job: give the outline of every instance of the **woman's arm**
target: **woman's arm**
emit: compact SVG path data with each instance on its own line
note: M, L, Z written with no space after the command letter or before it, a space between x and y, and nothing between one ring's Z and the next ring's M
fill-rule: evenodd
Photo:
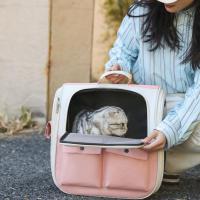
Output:
M110 60L106 63L105 68L106 71L110 70L114 66L120 66L120 69L124 71L131 72L134 64L138 56L138 48L139 42L137 38L139 26L137 18L133 18L126 15L122 22L117 34L117 38L112 49L109 52L109 54Z
M164 119L156 128L157 133L162 134L164 134L167 140L167 149L168 148L170 148L187 140L190 135L191 133L193 133L188 131L191 125L193 125L195 121L199 120L200 118L200 68L195 71L194 83L191 87L187 89L184 100L178 103L174 108L170 110L166 117ZM152 143L157 142L159 143L156 139L155 137ZM153 137L153 132L149 137L149 138ZM164 143L166 142L162 138L162 142ZM146 142L150 141L147 139L145 139ZM161 142L160 137L159 140ZM154 147L152 148L155 148L155 144ZM155 135L155 130L154 133ZM148 144L147 147L148 149Z

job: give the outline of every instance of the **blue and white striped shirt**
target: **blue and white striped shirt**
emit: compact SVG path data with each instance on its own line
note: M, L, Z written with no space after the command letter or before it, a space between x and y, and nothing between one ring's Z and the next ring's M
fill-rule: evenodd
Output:
M190 136L188 130L192 123L200 119L200 70L193 71L190 63L184 64L181 63L184 57L185 52L190 45L192 34L194 15L194 8L190 8L190 9L182 11L176 14L177 16L177 29L180 34L180 40L181 49L173 51L168 47L160 48L152 52L149 51L149 43L143 43L141 32L141 27L143 19L142 17L134 17L134 18L126 16L123 21L119 29L116 40L113 47L109 52L110 60L105 64L105 69L108 70L115 64L119 64L124 71L131 72L134 78L134 80L137 84L158 85L168 94L185 93L183 100L179 101L167 114L160 124L155 128L163 132L167 138L168 148L183 142ZM137 7L134 11L133 15L139 15L145 12L145 8Z

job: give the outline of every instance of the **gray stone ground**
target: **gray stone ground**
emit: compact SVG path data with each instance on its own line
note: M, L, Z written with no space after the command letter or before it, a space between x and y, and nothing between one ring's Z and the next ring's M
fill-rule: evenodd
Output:
M6 138L0 139L0 200L62 200L105 200L108 198L101 198L87 197L67 195L59 191L55 186L51 177L50 167L49 150L50 145L49 141L45 140L43 136L36 133L34 134L17 136L10 138ZM189 171L182 176L180 185L174 186L169 186L165 185L154 195L147 200L200 200L200 167L198 167Z

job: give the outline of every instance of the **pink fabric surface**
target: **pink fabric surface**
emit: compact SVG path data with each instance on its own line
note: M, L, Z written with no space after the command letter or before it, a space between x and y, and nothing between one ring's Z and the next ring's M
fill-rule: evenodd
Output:
M138 149L131 149L128 153L122 150L108 149L93 148L89 147L82 150L78 147L68 147L58 143L57 142L56 164L55 169L57 186L61 190L66 193L72 194L94 196L99 196L127 198L143 198L152 192L156 184L157 172L157 167L158 157L157 153L148 153Z
M89 154L93 154L91 155L101 154L102 150L101 148L96 148L84 147L84 149L82 149L79 147L66 147L64 145L62 149L63 153L80 154L87 154L85 155Z
M149 155L146 151L139 149L130 149L129 148L127 153L126 151L127 149L106 149L103 151L108 152L119 155L126 157L134 158L137 159L142 160L146 160L148 159L148 155Z

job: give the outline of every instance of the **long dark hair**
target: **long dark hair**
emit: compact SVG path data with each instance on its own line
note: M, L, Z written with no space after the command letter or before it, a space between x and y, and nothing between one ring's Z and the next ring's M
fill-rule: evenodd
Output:
M165 8L163 3L159 2L156 0L135 0L133 5L130 8L128 12L128 16L133 17L145 17L142 26L142 37L145 42L149 42L151 45L150 51L154 51L158 48L163 47L166 45L173 50L181 48L180 43L180 37L175 25L174 21L176 17L175 14L167 12ZM185 53L182 63L191 63L193 70L200 69L200 0L194 0L193 4L192 4L195 8L194 20L192 38L190 45ZM138 6L147 7L148 12L140 16L134 16L132 11Z

